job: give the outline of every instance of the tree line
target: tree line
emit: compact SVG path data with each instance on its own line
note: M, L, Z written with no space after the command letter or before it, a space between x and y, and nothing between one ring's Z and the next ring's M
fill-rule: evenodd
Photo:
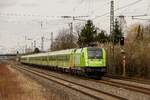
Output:
M115 22L114 29L112 34L106 34L108 33L104 30L101 30L94 25L92 21L93 20L88 20L84 26L79 28L81 29L79 30L77 30L76 35L72 34L70 34L69 30L65 29L67 30L61 30L53 43L52 42L51 50L58 50L72 48L79 47L83 47L97 45L97 43L102 43L111 42L115 44L115 45L118 44L123 36L123 33L120 27L119 28L119 24L117 20ZM71 38L71 42L70 40Z

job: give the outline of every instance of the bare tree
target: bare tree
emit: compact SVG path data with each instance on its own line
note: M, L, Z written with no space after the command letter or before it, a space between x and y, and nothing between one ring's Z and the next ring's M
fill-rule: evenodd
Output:
M53 47L51 49L52 51L65 49L76 48L77 47L76 40L76 36L72 34L70 34L68 29L63 29L61 30L60 30L58 35L53 43Z

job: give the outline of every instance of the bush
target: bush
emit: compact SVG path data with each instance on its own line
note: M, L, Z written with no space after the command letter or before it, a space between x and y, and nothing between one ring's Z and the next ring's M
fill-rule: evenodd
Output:
M112 44L106 45L105 46L107 53L107 62L108 72L109 74L118 75L122 75L123 70L123 66L122 62L123 58L123 54L121 53L122 47L125 51L126 61L126 75L129 76L140 77L149 78L150 76L150 63L149 65L150 57L150 45L148 41L144 40L142 41L135 41L131 43L130 42L126 43L124 47L119 46L117 45L113 46Z

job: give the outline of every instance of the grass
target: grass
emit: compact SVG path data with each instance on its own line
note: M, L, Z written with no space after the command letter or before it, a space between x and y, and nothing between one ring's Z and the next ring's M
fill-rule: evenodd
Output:
M9 67L9 65L5 64L0 64L0 100L45 100L43 93L42 94L43 90L42 87L38 85L34 82L33 81L26 78Z
M65 94L67 93L63 91L54 87L46 87L41 85L41 83L37 83L36 81L21 73L12 68L11 67L9 64L0 64L0 100L69 100L68 95L69 94ZM13 64L12 66L14 66Z
M17 94L21 94L23 92L20 88L19 83L20 82L14 79L17 77L13 72L12 74L8 68L7 68L5 64L0 64L0 100L14 100L17 98L13 96Z

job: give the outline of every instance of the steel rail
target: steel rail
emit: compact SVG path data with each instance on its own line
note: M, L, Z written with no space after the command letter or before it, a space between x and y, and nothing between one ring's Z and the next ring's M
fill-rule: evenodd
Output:
M115 95L105 92L101 91L97 89L92 88L78 83L66 80L52 75L46 73L31 69L32 68L28 69L30 68L24 68L20 67L16 66L18 67L14 67L19 70L23 70L34 74L39 76L48 80L50 80L62 85L75 90L89 96L94 98L98 100L104 99L109 100L128 100L122 97L119 97Z
M150 89L148 88L143 87L139 86L137 86L125 83L111 81L109 80L103 80L97 81L92 79L88 79L88 81L91 80L89 81L94 81L100 83L106 84L117 87L122 88L133 91L142 93L150 95ZM56 78L57 78L59 77L53 76L55 75L50 75ZM71 82L69 81L64 79L62 80L66 81ZM31 70L33 70L32 67ZM60 79L62 79L62 78L58 78ZM49 75L51 74L46 74ZM80 85L82 84L77 84ZM28 68L30 68L29 66ZM89 86L88 88L90 88ZM92 89L94 89L93 87ZM97 89L96 88L96 90L97 90ZM105 92L104 91L104 93L105 93Z
M101 83L106 84L117 87L122 88L133 91L143 93L149 95L150 95L150 89L148 88L146 88L139 86L132 85L127 83L117 82L112 81L108 80L102 80L97 82Z
M104 78L110 78L123 80L128 81L135 82L143 84L150 85L150 80L140 79L128 77L119 76L115 75L105 75Z

